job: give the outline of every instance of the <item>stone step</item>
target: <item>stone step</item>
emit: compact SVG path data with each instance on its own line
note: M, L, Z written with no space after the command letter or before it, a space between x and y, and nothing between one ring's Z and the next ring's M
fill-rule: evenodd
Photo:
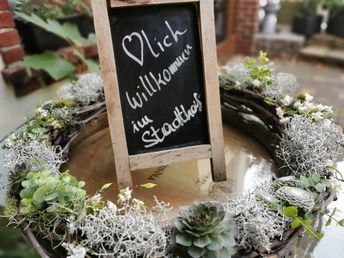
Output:
M301 49L300 53L303 58L311 59L315 59L326 62L337 64L343 66L344 66L344 49L336 49L325 46L318 46L312 45Z

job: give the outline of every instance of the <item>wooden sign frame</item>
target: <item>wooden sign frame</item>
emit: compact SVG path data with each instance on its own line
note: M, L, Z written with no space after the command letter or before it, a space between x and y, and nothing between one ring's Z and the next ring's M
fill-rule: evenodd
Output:
M214 16L214 4L212 0L97 0L92 0L92 7L96 33L98 50L104 84L104 88L112 143L114 154L117 178L118 184L120 188L132 185L132 181L130 171L152 167L156 167L170 164L174 162L199 159L211 158L212 176L214 181L222 181L226 180L226 173L224 151L224 146L218 78L217 73L217 63ZM108 8L117 8L153 5L184 4L185 3L193 3L198 5L199 15L198 19L201 48L201 53L203 61L203 69L208 128L210 144L206 144L135 155L129 155L126 139L120 97L116 66L108 12Z

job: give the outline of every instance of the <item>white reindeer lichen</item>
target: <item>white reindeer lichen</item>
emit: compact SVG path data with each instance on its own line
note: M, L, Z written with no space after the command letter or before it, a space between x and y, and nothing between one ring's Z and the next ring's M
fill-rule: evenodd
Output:
M62 87L58 92L59 96L62 98L75 100L78 103L82 105L88 105L95 102L104 101L103 81L99 75L92 73L82 74L76 82L72 84L68 84Z
M320 172L324 170L329 160L336 160L338 156L343 152L344 137L341 128L329 120L326 120L322 122L315 122L311 119L313 118L297 115L291 119L286 128L277 150L277 156L283 160L287 166L296 177L301 175L308 176L315 172Z
M270 184L264 184L261 186L257 186L255 190L244 194L235 196L227 202L223 204L227 213L228 213L232 216L238 227L239 231L237 238L238 245L246 248L250 248L254 247L269 252L271 252L272 240L276 238L282 238L288 224L288 219L271 210L271 208L263 201L258 200L256 196L257 193L264 195L264 191L268 195L272 195L273 190Z
M167 250L169 233L163 230L153 213L147 210L143 202L132 197L132 191L128 188L120 190L118 197L118 206L109 200L104 208L94 208L93 212L76 220L72 216L68 221L68 230L75 232L76 226L83 237L81 244L86 247L92 250L96 250L95 255L102 257L106 256L115 257L165 257ZM102 202L98 195L89 199L88 204L94 207L98 207L97 203Z
M275 75L273 75L272 80L272 85L264 88L262 94L267 97L274 99L278 99L284 94L290 93L294 91L298 86L298 84L297 80L295 76L291 74L285 73L280 72Z
M59 166L65 162L66 160L65 156L62 150L61 146L48 146L45 144L35 140L27 142L21 139L20 139L9 148L3 150L3 166L7 167L10 171L14 171L17 165L24 166L26 170L31 171L36 171L41 169L46 168L53 174L59 174Z

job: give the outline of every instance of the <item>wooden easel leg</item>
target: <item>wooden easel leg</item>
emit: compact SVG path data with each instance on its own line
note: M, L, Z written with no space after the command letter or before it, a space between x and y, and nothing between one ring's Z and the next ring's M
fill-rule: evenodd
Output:
M212 178L214 182L217 182L224 181L227 179L226 172L225 157L224 152L218 152L218 154L216 155L210 160L211 162Z

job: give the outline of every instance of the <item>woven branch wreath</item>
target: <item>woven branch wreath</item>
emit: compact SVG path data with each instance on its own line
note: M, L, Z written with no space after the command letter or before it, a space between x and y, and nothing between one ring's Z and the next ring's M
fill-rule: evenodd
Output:
M156 206L148 209L142 201L133 197L130 189L121 189L116 203L102 200L102 194L111 184L104 185L95 196L88 196L84 189L85 183L77 180L67 172L61 172L59 168L67 159L68 151L88 136L107 127L102 79L96 74L81 75L77 81L61 88L59 100L46 102L37 109L35 114L24 127L8 137L3 147L4 166L8 168L9 174L7 183L8 201L6 212L11 226L20 227L27 235L35 248L42 257L243 257L254 257L284 254L295 237L305 231L312 237L319 239L324 235L313 227L317 217L324 215L329 216L328 225L332 221L334 213L326 210L327 205L335 199L334 186L341 176L334 166L336 159L343 151L344 138L342 128L335 124L332 118L334 114L331 107L314 103L310 94L302 93L294 97L288 94L297 87L296 77L285 73L275 73L266 53L261 52L258 59L246 58L243 63L231 64L219 70L222 109L224 120L257 138L271 153L279 167L279 177L273 181L259 186L251 192L232 197L225 201L198 202L186 207L181 207L179 216L165 226L170 206L155 198ZM252 115L259 118L258 123L251 119ZM344 226L344 220L339 220L337 224Z

